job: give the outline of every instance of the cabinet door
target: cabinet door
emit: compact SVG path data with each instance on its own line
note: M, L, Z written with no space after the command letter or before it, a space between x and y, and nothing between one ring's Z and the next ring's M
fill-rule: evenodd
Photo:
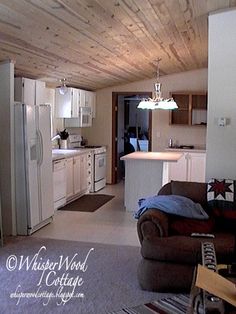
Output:
M86 106L85 103L86 91L84 90L79 90L79 94L80 100L79 101L80 107L85 107Z
M56 89L55 102L55 117L58 118L71 118L72 116L72 104L73 90L72 88L68 88L68 90L66 94L65 95L61 95L59 91L59 88Z
M14 81L14 101L24 103L28 105L35 105L35 80L30 79L26 78L23 78L19 77L21 78L15 78Z
M170 162L169 165L169 182L172 180L183 181L187 181L187 155L185 152L182 157L176 162Z
M35 88L35 101L36 105L44 104L48 101L46 101L47 96L46 91L45 82L40 81L36 81L35 84L36 85Z
M96 93L94 92L92 92L92 118L95 118L96 116Z
M71 117L74 118L78 118L79 116L79 101L78 97L79 97L78 89L73 88L72 91L72 113Z
M207 95L205 94L193 94L192 97L192 125L206 125L207 123Z
M206 154L204 153L189 153L188 160L188 165L189 163L188 170L188 181L197 182L205 182L205 170L206 158Z
M74 192L74 189L73 184L74 186L73 179L73 158L68 158L66 161L66 197L67 199L73 196Z
M24 78L23 81L23 100L22 98L23 103L31 105L35 105L35 80L30 79L26 78Z
M80 185L81 191L82 191L86 190L88 185L87 178L87 154L85 154L80 156L80 178L81 180Z
M91 96L90 91L85 91L85 107L90 107L91 105Z
M75 157L74 158L73 170L74 174L74 194L76 194L80 193L81 189L81 179L80 162L80 156L77 156Z
M190 113L190 95L188 94L174 94L173 92L172 96L176 102L178 106L178 109L172 110L171 109L170 118L170 123L173 124L189 125L191 123L190 118L191 118Z

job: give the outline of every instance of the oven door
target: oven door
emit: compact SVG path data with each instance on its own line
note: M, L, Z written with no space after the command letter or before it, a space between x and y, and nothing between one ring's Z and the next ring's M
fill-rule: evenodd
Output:
M95 154L95 166L94 164L95 171L95 182L96 182L105 178L106 176L106 154L102 154L104 153L100 154Z

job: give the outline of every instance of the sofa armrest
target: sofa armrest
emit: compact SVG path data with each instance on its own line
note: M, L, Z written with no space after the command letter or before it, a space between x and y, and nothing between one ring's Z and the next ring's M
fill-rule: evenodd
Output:
M144 239L150 239L156 237L167 237L168 235L168 215L163 212L157 209L149 209L143 214L142 214L138 221L137 225L137 229L140 242L141 244Z

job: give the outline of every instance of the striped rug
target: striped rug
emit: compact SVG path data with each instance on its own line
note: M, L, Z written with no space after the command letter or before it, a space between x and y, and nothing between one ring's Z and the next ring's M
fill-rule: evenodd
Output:
M180 294L174 296L166 298L161 299L157 301L152 301L154 302L144 304L136 307L129 308L125 308L116 312L111 312L108 314L152 314L156 313L161 314L186 314L189 308L189 303L190 299L188 295ZM202 313L201 309L199 309L199 313Z

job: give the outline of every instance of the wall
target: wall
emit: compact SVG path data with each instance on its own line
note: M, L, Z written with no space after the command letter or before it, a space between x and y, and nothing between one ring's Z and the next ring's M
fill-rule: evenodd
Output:
M227 11L216 13L209 16L209 57L208 62L209 64L208 96L208 105L209 111L208 118L207 141L207 162L206 179L215 178L232 178L236 179L236 168L235 164L236 156L236 72L236 60L235 56L236 46L236 9ZM218 127L217 122L219 117L225 117L229 119L229 124L224 127Z
M90 144L99 144L106 145L108 150L107 173L107 181L111 183L111 160L112 138L112 92L131 91L148 92L153 90L153 84L156 79L150 79L119 86L101 89L96 92L96 117L93 122L93 127L84 129L82 130L82 134L87 138ZM172 137L176 141L178 140L180 144L195 144L199 146L205 146L206 142L206 128L202 127L190 127L176 126L174 127L169 125L169 111L157 110L153 114L153 129L152 133L153 147L153 151L162 150L168 145L168 138ZM175 91L207 91L207 69L199 69L201 70L190 71L161 77L163 97L169 97L169 93Z
M74 128L68 129L70 133L82 134L86 138L87 138L90 145L106 145L108 151L107 174L108 182L111 182L111 154L112 106L112 92L115 91L153 91L153 87L154 79L150 79L119 86L97 90L97 102L96 117L93 121L93 128ZM172 138L175 143L180 144L193 144L199 147L205 147L206 143L206 128L197 126L195 127L173 126L169 126L169 111L157 110L153 111L152 150L156 151L165 149L168 144L168 139ZM168 97L171 91L198 91L207 90L207 69L202 69L193 71L171 75L161 77L162 85L162 92L164 97ZM57 130L63 130L63 119L59 119L53 118L53 134L55 135Z
M13 123L14 117L13 113L14 107L14 62L7 61L0 63L0 130L1 134L0 141L0 154L1 158L0 163L0 193L2 209L3 231L4 235L16 235L15 224L15 201L14 194L15 188L14 181L14 167L11 166L14 164L14 151L13 147L14 139L14 134Z

